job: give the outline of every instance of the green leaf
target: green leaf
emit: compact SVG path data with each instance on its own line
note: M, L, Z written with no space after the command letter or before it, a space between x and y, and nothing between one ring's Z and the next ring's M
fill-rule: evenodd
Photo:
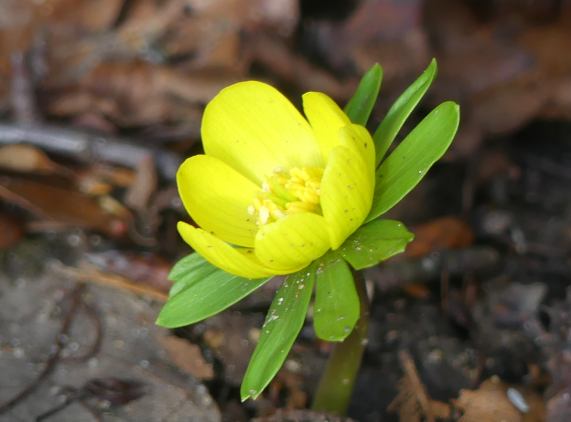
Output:
M315 279L314 265L288 276L276 294L269 310L264 324L261 330L259 341L251 358L241 386L241 397L243 401L249 398L255 399L271 381L282 365L303 325L311 296Z
M179 260L173 267L168 275L168 279L174 282L174 283L169 292L169 298L174 296L211 273L217 270L217 268L211 265L196 253L193 253Z
M378 127L373 136L376 152L376 162L378 166L384 157L405 122L422 98L432 83L437 73L437 64L434 58L430 64L420 77L409 86L392 105L387 114Z
M351 265L355 270L360 270L374 265L404 251L406 247L414 238L414 234L408 231L404 225L398 221L392 220L385 220L377 219L363 226L347 239L340 249L340 253Z
M172 328L188 325L205 319L222 311L240 300L267 282L270 278L256 280L246 279L227 273L208 263L201 258L197 258L193 254L178 262L169 275L177 280L171 290L171 295L163 307L156 322L160 326Z
M346 261L340 256L336 254L327 254L318 264L316 272L316 294L314 306L314 328L318 337L327 341L343 341L352 331L360 315L360 304L352 273Z
M435 162L442 157L450 145L457 131L459 123L459 106L452 102L444 102L438 106L415 127L387 159L382 164L377 171L373 205L366 221L370 221L388 211L416 186Z
M378 64L374 64L365 74L362 78L354 94L345 107L344 111L349 117L352 122L365 126L369 118L377 99L380 89L383 76L383 68Z

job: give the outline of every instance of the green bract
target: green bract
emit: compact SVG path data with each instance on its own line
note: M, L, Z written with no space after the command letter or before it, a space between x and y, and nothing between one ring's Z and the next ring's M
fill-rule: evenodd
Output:
M280 369L304 323L314 289L313 323L317 337L329 341L342 341L351 333L360 316L360 303L352 271L371 267L403 251L414 236L398 221L377 218L393 207L420 182L432 165L446 152L456 133L459 122L459 106L452 102L444 102L433 110L390 152L392 144L407 119L425 94L436 75L437 67L434 59L426 70L395 102L379 125L373 136L377 166L372 204L366 223L349 235L340 246L330 250L299 271L290 272L276 294L260 332L260 338L250 362L242 384L241 395L243 400L257 397ZM192 324L222 311L251 293L270 279L272 275L254 280L230 274L209 263L196 252L179 261L168 276L174 283L167 302L158 317L157 324L171 328ZM382 68L376 64L364 76L355 93L343 110L352 123L366 125L377 100L382 80Z

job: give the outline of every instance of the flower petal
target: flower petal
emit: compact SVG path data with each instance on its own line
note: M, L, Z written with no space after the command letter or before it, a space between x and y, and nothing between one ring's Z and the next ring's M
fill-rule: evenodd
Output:
M366 128L358 124L351 124L344 127L339 131L338 135L340 138L340 144L349 147L362 157L372 178L374 179L375 171L375 149L374 142L370 134Z
M262 226L256 236L255 252L260 261L269 268L274 268L284 274L302 269L312 261L321 256L330 248L329 236L325 220L322 216L311 213L295 213L287 216L277 221Z
M351 123L349 118L331 98L324 94L319 92L308 92L303 95L303 104L304 112L311 125L321 149L323 156L327 159L332 148L339 144L339 130Z
M323 214L330 232L332 249L337 249L344 241L352 233L360 226L370 211L374 189L374 148L370 136L366 130L356 129L357 125L350 125L340 131L341 144L333 149L330 153L327 167L325 169L321 184L321 203Z
M235 248L226 243L215 236L201 229L196 228L184 222L179 222L177 228L181 236L196 252L213 265L229 273L242 277L254 279L266 277L277 274L276 272L264 267L255 256L252 249L246 248Z
M202 135L204 147L207 154L220 159L244 175L259 183L276 168L285 168L323 165L320 150L310 126L295 107L276 89L264 83L253 81L248 81L232 85L222 90L206 107L202 124Z
M248 214L248 206L252 204L259 189L254 183L218 159L204 155L197 155L188 159L182 164L177 173L177 183L180 196L186 209L195 222L202 228L227 242L241 246L253 247L255 235L258 229L252 216Z

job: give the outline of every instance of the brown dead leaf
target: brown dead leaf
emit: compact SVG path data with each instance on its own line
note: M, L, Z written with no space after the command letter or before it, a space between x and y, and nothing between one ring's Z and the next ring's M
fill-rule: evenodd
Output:
M168 295L154 287L141 282L136 282L128 278L115 274L104 272L99 270L89 263L81 262L79 268L71 267L60 264L55 264L51 267L53 271L82 283L91 283L123 290L142 296L157 300L161 302L166 302Z
M273 32L284 36L291 35L295 29L299 18L299 5L297 1L293 0L283 0L279 2L272 0L249 0L246 2L242 0L214 0L205 2L201 0L186 0L196 15L202 18L207 18L214 22L219 21L226 26L230 26L236 29L244 27L251 29L260 27L269 29Z
M7 60L11 53L20 51L24 51L28 48L34 33L32 29L37 20L37 12L36 8L32 2L16 0L2 0L0 4L0 69L5 70L9 65ZM4 83L4 77L0 83Z
M50 112L58 116L72 116L95 111L124 126L145 125L156 122L195 120L199 118L198 106L207 102L224 87L238 80L238 76L228 73L214 72L189 72L183 73L166 66L162 66L141 62L117 62L100 64L94 68L62 95L55 95L48 106Z
M463 416L459 420L459 422L478 422L492 420L507 422L524 422L523 414L510 402L506 392L507 388L499 379L494 377L487 380L482 383L478 390L462 390L459 397L455 402L456 406L463 412Z
M42 151L32 146L20 144L13 144L0 147L0 168L17 172L41 174L70 174L67 170L54 162Z
M88 0L45 0L41 2L35 2L38 8L38 12L42 17L45 23L62 26L73 27L77 30L86 31L99 31L108 28L116 18L119 12L123 2L122 0L99 0L95 2Z
M332 68L342 71L352 67L358 69L358 73L363 73L377 62L382 64L384 71L384 79L389 82L385 85L392 90L404 83L407 75L413 75L423 68L430 59L428 40L422 26L423 0L402 1L396 0L372 0L360 2L356 10L344 21L332 23L327 21L311 24L318 48ZM402 60L403 56L407 56L407 60Z
M308 395L304 390L305 380L302 374L282 369L276 376L276 377L269 386L269 397L272 402L276 404L280 403L281 399L286 396L286 407L289 409L303 409L307 407Z
M125 204L140 213L144 212L148 209L148 205L151 197L157 188L158 184L158 177L156 171L155 163L152 155L149 154L141 160L137 167L133 183L129 188L125 196Z
M125 220L104 210L97 201L75 190L46 184L26 179L10 178L0 178L0 197L25 209L38 217L71 226L77 226L102 231L110 235L115 236L123 234L127 228Z
M407 294L417 299L426 299L430 297L431 292L429 288L425 284L421 283L411 283L404 286L403 289Z
M209 318L204 323L206 329L203 334L204 341L212 350L217 358L221 361L224 366L224 377L227 382L232 385L239 385L245 372L255 345L255 341L248 337L252 329L260 326L262 319L262 315L254 313L228 312L224 312Z
M441 249L459 249L468 247L472 244L474 236L470 226L463 221L455 217L449 216L440 218L414 228L415 238L413 242L407 247L406 255L410 257L420 257Z
M279 409L276 413L270 416L262 416L251 420L254 422L304 422L308 421L315 422L356 422L355 420L347 417L309 410L305 410Z
M165 349L175 365L183 371L201 380L210 380L214 378L214 372L213 365L205 360L202 354L200 347L184 339L173 336L164 336L159 339L159 341Z
M3 213L0 213L0 250L7 249L14 245L22 238L23 234L23 228L21 222L13 217Z
M350 81L346 83L341 82L328 72L313 65L300 55L290 49L280 40L273 36L255 33L253 34L245 34L247 41L246 47L248 54L252 55L253 60L265 67L280 78L290 83L299 87L304 91L317 90L326 92L334 98L348 98L354 90L356 86L356 81Z
M91 196L96 196L105 195L111 192L114 187L128 188L133 184L135 177L134 172L129 169L109 166L102 164L98 164L87 168L82 168L76 172L76 183L80 191Z
M165 294L169 291L172 285L167 276L172 266L171 262L155 254L136 254L112 249L103 252L95 253L87 253L85 256L87 261L94 265L100 270L106 273L114 274L128 279L133 283L147 286Z
M425 387L421 381L418 374L413 360L409 353L403 350L399 353L399 357L404 374L399 384L399 391L397 396L390 404L388 408L389 412L398 412L400 422L420 422L424 420L428 422L433 422L437 420L450 418L451 410L448 404L432 400L428 395Z

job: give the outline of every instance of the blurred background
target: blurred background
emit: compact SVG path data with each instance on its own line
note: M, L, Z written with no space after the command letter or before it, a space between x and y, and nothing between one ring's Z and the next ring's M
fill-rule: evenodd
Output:
M373 130L394 99L436 57L440 74L404 133L438 103L449 98L462 104L461 132L445 158L391 216L408 224L418 237L404 255L365 273L373 299L369 345L348 416L357 421L571 421L571 22L570 0L0 0L0 421L238 421L333 420L306 410L331 346L316 339L309 320L283 369L258 402L239 403L239 385L276 284L270 283L232 309L197 325L170 332L153 324L170 286L165 276L176 259L190 252L176 234L176 221L187 218L176 193L174 174L183 158L201 152L200 123L203 107L220 89L236 81L257 78L277 86L299 105L301 92L323 90L343 105L353 93L360 76L377 61L385 69L380 101L370 122Z

